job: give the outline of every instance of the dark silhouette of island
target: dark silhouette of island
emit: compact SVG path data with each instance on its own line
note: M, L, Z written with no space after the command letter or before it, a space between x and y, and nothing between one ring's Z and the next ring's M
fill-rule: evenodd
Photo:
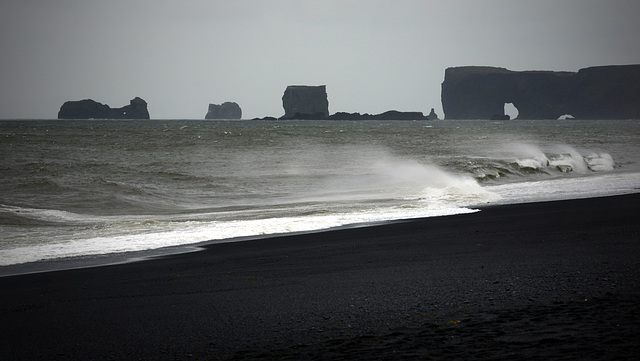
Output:
M454 67L446 69L441 95L442 103L445 119L505 119L504 105L511 102L518 110L517 119L557 119L565 114L577 119L640 119L640 65L623 65L621 66L602 66L585 68L575 72L531 71L511 71L503 68L470 66L466 67Z
M369 114L352 113L338 112L328 117L327 119L334 120L429 120L430 118L426 116L421 112L403 112L394 110L390 110L379 114Z
M105 104L100 103L90 99L86 99L78 101L66 101L61 107L58 113L58 119L150 119L146 101L138 97L131 100L129 105L124 106L120 108L112 108Z
M219 105L217 104L209 104L208 111L206 115L205 114L205 119L241 119L242 115L242 111L240 107L237 103L233 102L225 102Z

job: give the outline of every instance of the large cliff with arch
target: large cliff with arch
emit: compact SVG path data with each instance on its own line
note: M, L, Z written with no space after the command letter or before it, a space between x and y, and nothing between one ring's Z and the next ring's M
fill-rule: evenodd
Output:
M518 110L518 119L556 119L567 114L579 119L640 119L640 65L626 65L624 66L606 66L585 68L575 72L531 71L511 71L503 68L491 67L455 67L446 69L441 96L445 119L488 119L504 116L504 104L512 103Z

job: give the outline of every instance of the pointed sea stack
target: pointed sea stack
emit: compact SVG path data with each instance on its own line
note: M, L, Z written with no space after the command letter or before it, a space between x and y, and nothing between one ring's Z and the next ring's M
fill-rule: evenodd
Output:
M436 114L434 108L431 108L431 110L427 117L431 120L437 120L439 119L437 113Z

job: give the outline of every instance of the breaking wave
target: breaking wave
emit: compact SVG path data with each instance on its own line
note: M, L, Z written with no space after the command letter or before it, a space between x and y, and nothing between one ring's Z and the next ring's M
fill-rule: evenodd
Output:
M479 182L492 181L504 178L516 178L513 180L520 180L538 176L560 176L564 174L571 174L582 175L592 172L602 172L611 171L615 168L616 164L612 156L607 152L579 151L570 146L562 145L545 149L529 144L510 144L495 155L481 158L476 158L468 162L467 168Z

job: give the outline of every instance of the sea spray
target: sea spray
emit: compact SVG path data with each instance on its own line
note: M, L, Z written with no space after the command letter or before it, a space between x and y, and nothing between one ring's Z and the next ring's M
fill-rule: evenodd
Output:
M515 143L504 147L515 156L514 163L518 165L522 170L529 171L538 171L548 166L550 161L544 152L537 146L529 144L521 144Z
M423 164L416 161L397 158L389 158L384 162L378 163L376 168L382 177L390 179L392 184L407 193L397 195L406 199L419 199L427 207L448 207L475 205L497 200L498 196L488 191L479 185L477 181L467 174L456 174L448 172L432 164Z

